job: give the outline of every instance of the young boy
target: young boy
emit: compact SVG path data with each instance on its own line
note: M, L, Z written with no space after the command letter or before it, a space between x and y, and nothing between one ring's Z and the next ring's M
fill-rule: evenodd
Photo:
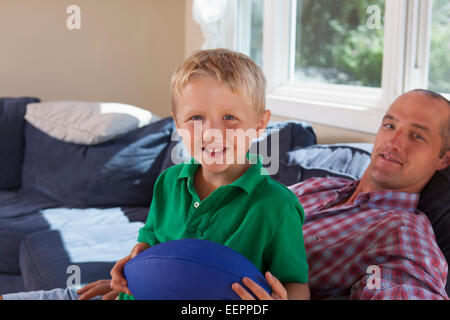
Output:
M263 272L272 288L272 297L247 277L243 279L244 284L260 299L309 299L308 278L308 267L303 241L302 229L304 214L296 196L288 189L268 176L258 157L248 153L251 143L249 136L243 137L248 132L258 135L266 128L270 118L270 111L265 110L265 91L266 81L262 70L247 56L224 49L197 51L179 67L172 77L171 86L171 114L185 146L193 158L191 162L178 164L164 171L157 179L146 225L139 232L138 243L132 250L130 255L118 261L111 272L111 288L120 292L120 299L133 299L123 276L124 265L136 255L149 247L165 241L187 238L205 239L223 244L243 254ZM243 299L252 299L251 295L241 286L236 283L231 287Z

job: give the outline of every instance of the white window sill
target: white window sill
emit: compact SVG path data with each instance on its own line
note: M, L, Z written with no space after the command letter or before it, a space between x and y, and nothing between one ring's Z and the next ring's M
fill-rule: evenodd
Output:
M271 91L267 96L267 108L271 111L273 115L308 121L331 126L373 134L375 134L378 130L386 110L381 101L381 89L365 88L357 88L348 86L314 85L302 85L301 89L298 85L289 84L277 88Z

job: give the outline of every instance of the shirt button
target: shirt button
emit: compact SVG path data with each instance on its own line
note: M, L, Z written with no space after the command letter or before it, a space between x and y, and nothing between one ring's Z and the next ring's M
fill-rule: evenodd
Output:
M194 202L194 206L196 209L199 205L199 202Z

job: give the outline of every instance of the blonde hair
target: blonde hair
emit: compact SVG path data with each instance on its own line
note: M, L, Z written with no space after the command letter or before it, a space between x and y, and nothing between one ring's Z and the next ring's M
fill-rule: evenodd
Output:
M176 99L182 92L194 77L205 76L210 77L216 80L221 84L226 86L234 93L243 96L252 107L254 107L259 116L265 111L265 96L266 80L263 72L259 66L250 58L244 54L225 49L211 49L196 51L188 58L184 62L172 75L170 88L171 106L171 111L175 114L176 104Z

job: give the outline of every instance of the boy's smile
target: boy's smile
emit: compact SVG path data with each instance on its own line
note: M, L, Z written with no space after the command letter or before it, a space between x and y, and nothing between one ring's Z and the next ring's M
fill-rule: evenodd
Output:
M251 145L252 139L257 138L266 127L270 117L270 111L265 111L261 116L249 103L242 93L234 93L225 85L210 77L202 76L193 78L177 98L175 114L171 114L175 120L176 126L186 148L194 159L201 163L204 174L234 173L233 177L239 171L245 171L248 166L245 156Z

